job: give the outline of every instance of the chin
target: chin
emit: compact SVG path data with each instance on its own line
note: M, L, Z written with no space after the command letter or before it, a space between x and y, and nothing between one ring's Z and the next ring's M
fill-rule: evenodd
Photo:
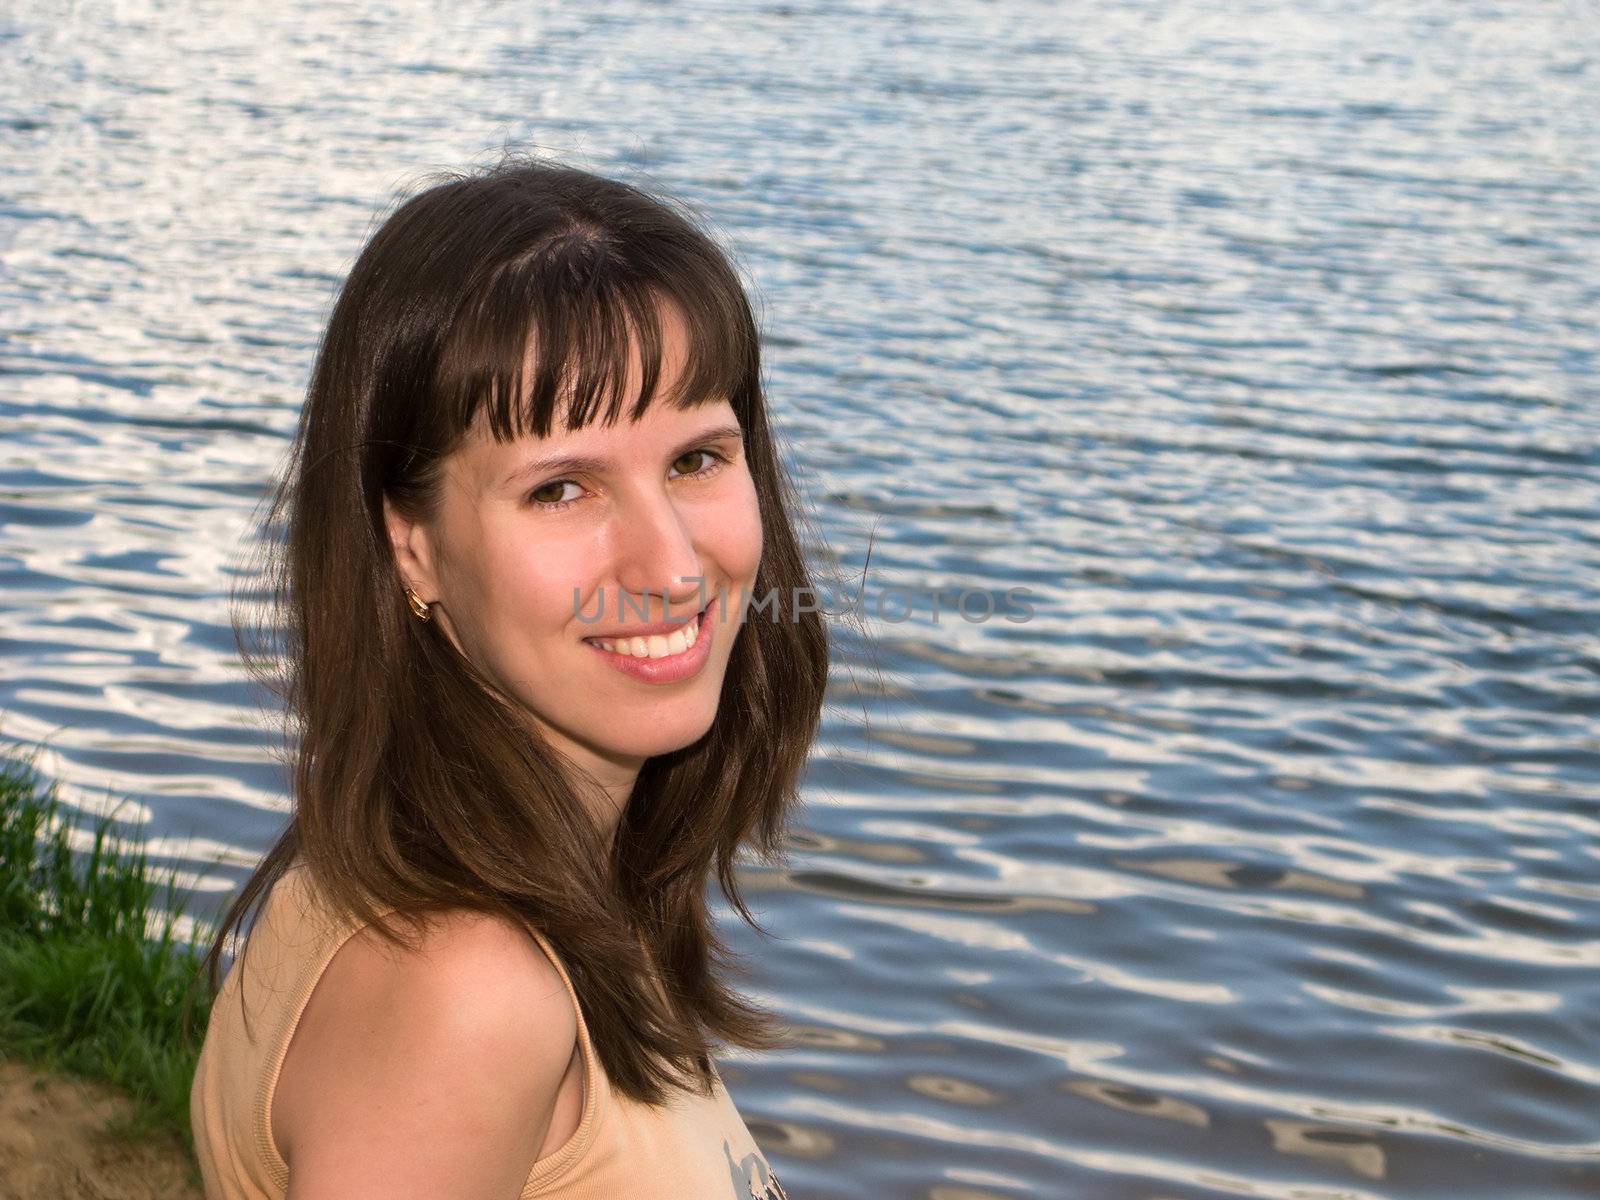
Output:
M708 733L714 722L714 711L703 720L642 722L633 730L619 730L615 725L608 729L605 741L608 748L629 757L648 758L678 751L696 743ZM634 736L618 736L628 732Z
M686 696L662 697L655 703L636 704L587 715L564 725L567 732L599 754L617 760L644 759L681 750L702 739L713 726L717 713L717 696L706 697Z

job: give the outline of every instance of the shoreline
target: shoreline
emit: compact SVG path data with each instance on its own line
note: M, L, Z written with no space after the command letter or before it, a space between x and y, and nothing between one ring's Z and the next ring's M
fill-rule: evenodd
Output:
M88 820L60 803L55 788L34 769L36 751L10 743L0 747L0 1200L144 1200L162 1196L198 1200L202 1193L188 1117L189 1091L212 999L199 976L201 927L182 942L173 932L187 900L170 871L148 861L141 835L120 833L111 816ZM185 1027L186 1002L194 1004Z
M137 1105L122 1091L109 1085L0 1056L0 1200L204 1200L197 1166L183 1141L168 1130L151 1131L135 1136L118 1131L135 1116Z

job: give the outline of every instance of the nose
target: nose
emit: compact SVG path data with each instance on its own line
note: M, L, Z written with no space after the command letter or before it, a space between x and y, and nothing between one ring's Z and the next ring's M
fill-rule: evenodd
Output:
M670 496L657 492L639 498L618 516L615 544L617 551L617 585L625 594L629 617L644 609L643 621L665 618L669 611L681 616L696 609L708 582L700 582L704 574L692 530ZM621 611L624 597L615 597L617 608ZM665 594L666 608L661 606Z

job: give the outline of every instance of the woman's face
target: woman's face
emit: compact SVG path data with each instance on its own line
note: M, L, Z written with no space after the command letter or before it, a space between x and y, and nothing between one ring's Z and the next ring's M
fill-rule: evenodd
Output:
M445 462L441 504L430 522L409 524L385 502L385 516L400 571L465 656L526 710L530 720L556 747L596 777L622 804L644 759L692 744L707 732L715 717L726 668L755 580L763 542L756 492L742 450L739 424L726 399L679 411L658 395L640 421L607 427L596 421L577 433L560 426L548 437L495 442L480 425ZM682 328L665 320L661 387L675 382L683 359ZM662 642L612 640L608 650L597 639L666 621L674 635ZM700 613L692 646L684 620Z

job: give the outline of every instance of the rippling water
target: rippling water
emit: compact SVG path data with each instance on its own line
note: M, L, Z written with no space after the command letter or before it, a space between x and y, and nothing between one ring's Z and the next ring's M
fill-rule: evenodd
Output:
M1169 4L509 4L49 5L24 0L0 17L0 704L6 735L49 741L68 799L96 812L118 797L173 859L204 872L219 905L284 822L281 772L233 653L225 599L256 504L281 460L332 291L396 187L515 139L667 187L698 204L736 246L761 295L773 399L822 541L848 575L875 536L865 597L906 589L1030 588L1031 621L877 620L865 645L842 628L833 699L790 869L745 874L774 943L728 925L760 970L751 987L799 1026L798 1049L726 1063L728 1085L794 1198L1571 1198L1600 1194L1600 638L1600 19L1586 2Z

